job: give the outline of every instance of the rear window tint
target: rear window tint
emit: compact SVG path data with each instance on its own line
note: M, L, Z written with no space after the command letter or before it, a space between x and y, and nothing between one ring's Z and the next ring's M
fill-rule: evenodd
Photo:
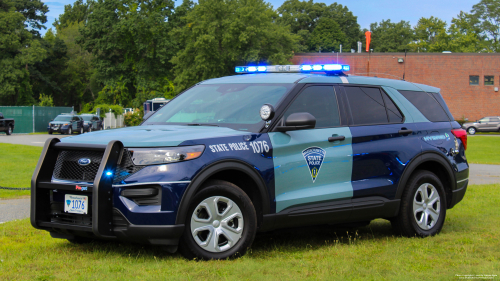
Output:
M455 120L450 111L447 105L442 97L440 93L432 93L435 98L439 103L445 111L447 114L450 120Z
M352 121L354 125L384 124L389 123L385 106L380 90L378 88L358 87L344 87L346 92L349 105L351 109Z
M429 121L434 122L443 122L450 121L448 115L438 101L429 93L424 92L408 91L400 91L400 93L416 107Z
M399 110L390 98L384 93L382 93L385 103L387 110L387 114L389 118L389 122L392 123L401 123L404 121L404 117L403 116Z

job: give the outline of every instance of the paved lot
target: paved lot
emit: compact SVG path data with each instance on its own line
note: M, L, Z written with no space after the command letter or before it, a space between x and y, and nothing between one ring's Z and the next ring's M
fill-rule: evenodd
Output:
M36 135L18 134L14 134L9 136L2 134L0 134L0 143L4 143L17 144L26 145L39 146L43 147L43 146L45 142L48 138L54 138L52 137L63 138L69 136L67 135L54 134L52 135L47 134L41 135Z
M30 198L27 199L10 199L8 200L0 199L0 223L18 219L22 219L30 216Z

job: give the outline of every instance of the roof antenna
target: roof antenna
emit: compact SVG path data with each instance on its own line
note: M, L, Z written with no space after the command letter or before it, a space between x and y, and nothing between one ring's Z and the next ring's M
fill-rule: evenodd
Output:
M405 53L404 68L403 79L401 80L405 81L405 71L407 59L406 61L407 54L407 50L405 48Z

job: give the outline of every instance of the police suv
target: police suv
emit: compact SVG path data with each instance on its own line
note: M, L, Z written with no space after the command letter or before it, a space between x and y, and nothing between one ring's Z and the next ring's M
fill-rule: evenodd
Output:
M31 223L36 228L49 231L52 237L80 243L97 239L119 240L165 246L170 252L178 249L187 258L224 259L243 255L253 242L256 233L282 228L324 224L365 223L377 218L387 218L401 235L422 237L435 235L442 229L447 211L463 199L467 188L469 171L465 153L467 146L467 133L455 122L437 88L403 81L345 75L350 66L333 64L312 65L258 66L236 67L236 73L244 74L202 81L178 96L138 126L57 139L47 140L31 182Z

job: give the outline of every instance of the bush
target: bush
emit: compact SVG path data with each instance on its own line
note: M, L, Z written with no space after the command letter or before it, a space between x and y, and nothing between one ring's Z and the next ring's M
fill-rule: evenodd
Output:
M90 103L86 104L85 104L83 108L82 113L91 113L96 114L97 110L97 108L100 108L100 117L104 118L106 113L110 112L110 108L112 113L114 113L115 117L122 114L123 112L123 107L119 105L99 104L96 105L92 108Z
M143 121L142 116L143 116L142 111L138 110L140 109L135 109L133 113L132 112L128 112L124 114L124 122L127 127L130 126L137 126Z

